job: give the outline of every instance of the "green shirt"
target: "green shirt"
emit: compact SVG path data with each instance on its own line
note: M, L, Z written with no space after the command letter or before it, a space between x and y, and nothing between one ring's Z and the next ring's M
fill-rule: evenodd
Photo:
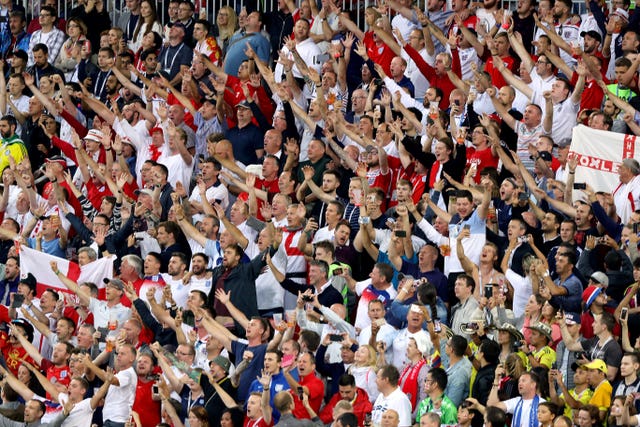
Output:
M420 402L416 414L416 423L420 425L420 419L423 414L430 412L435 412L441 415L441 425L455 425L458 423L457 416L457 406L444 394L440 397L441 401L440 409L436 409L434 406L434 402L429 396Z

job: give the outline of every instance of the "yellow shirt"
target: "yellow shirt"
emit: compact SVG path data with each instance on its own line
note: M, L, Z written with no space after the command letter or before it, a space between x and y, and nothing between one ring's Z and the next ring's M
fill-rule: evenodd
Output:
M547 369L551 369L553 365L556 361L556 352L548 346L546 346L537 351L533 351L532 354L535 360L543 366L547 368ZM527 357L527 370L530 371L531 369L531 364Z
M574 389L569 390L569 394L577 401L585 405L589 403L593 395L593 391L588 387L578 395ZM565 403L564 415L573 420L577 420L577 414L579 410L577 409L575 410L571 409L569 405ZM559 397L564 399L566 403L563 393Z
M592 397L588 403L597 406L600 411L608 411L611 405L612 386L607 380L603 380L595 389Z
M20 163L27 155L27 151L25 146L20 140L16 138L16 141L20 141L0 147L0 174L7 167L10 165L9 160L9 153L15 160L16 164Z

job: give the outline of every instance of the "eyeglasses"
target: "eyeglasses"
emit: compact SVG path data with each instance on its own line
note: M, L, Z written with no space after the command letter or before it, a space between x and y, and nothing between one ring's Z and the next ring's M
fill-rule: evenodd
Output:
M549 64L550 62L538 60L536 63L539 64Z

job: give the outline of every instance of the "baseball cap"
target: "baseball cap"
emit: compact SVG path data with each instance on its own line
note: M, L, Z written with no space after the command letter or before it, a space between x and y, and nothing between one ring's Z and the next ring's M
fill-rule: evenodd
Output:
M164 134L162 127L157 126L152 128L149 131L149 135L151 136L156 132L161 132L159 133Z
M598 370L606 374L608 371L606 363L603 360L599 359L595 359L589 363L584 365L585 368L591 370Z
M147 195L153 197L153 190L145 188L145 189L134 190L136 195L140 195L142 194Z
M595 282L603 286L604 287L608 287L609 283L609 279L606 274L600 271L597 271L592 274L590 278Z
M124 290L124 284L121 280L117 279L114 279L104 278L103 281L108 286L110 286L122 291Z
M611 13L611 15L615 15L618 16L627 22L628 22L629 18L629 15L627 11L621 8L616 8L614 12Z
M588 31L584 31L580 33L580 36L583 37L587 36L587 35L596 40L599 42L602 42L602 37L600 33L594 30L590 30Z
M236 104L236 108L244 108L249 109L251 108L249 103L245 100L242 100Z
M581 324L581 318L580 314L573 312L568 312L566 313L565 314L565 323L568 325L572 325Z
M229 359L219 355L212 359L210 363L214 363L219 366L228 374L229 372L231 363L230 363Z

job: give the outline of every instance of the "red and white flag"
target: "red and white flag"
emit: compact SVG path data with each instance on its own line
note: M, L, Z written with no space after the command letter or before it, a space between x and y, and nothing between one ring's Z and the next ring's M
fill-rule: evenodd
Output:
M41 252L22 245L20 248L20 268L21 278L26 277L27 273L33 274L37 281L38 286L37 291L38 296L48 288L53 288L57 290L68 291L67 287L62 283L58 277L52 270L50 266L50 261L56 261L61 274L78 283L87 282L93 283L100 289L104 288L103 278L113 278L113 267L114 255L107 257L98 259L81 267L77 263Z

